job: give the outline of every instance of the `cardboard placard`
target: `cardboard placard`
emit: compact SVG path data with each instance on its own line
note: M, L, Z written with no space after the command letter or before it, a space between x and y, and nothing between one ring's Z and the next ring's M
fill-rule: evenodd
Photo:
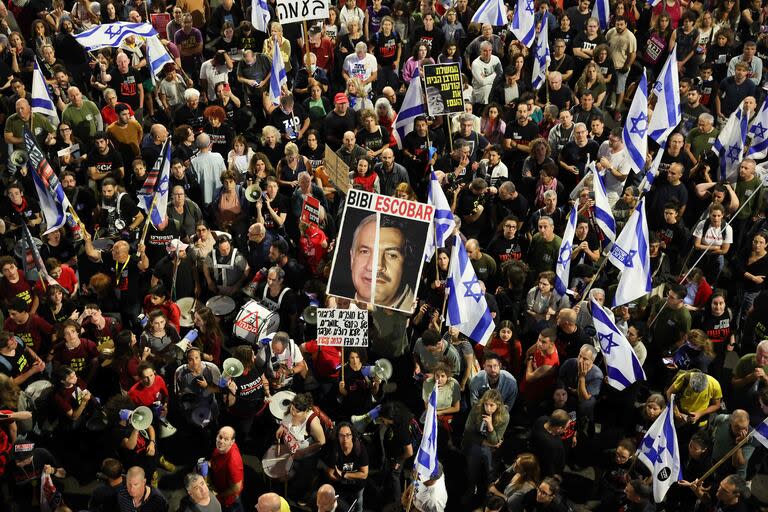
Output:
M301 220L306 223L317 226L320 221L320 204L319 200L309 194L305 199L302 207Z
M434 206L358 190L350 189L347 196L327 289L328 294L368 303L377 306L410 313L415 303L420 279L429 227L434 215Z
M424 65L424 74L428 113L431 116L444 115L464 112L464 104L461 71L457 63L439 64Z
M336 186L345 194L347 193L350 187L349 180L349 168L326 144L324 157L325 163L324 167L329 177Z
M278 17L281 24L293 23L305 20L323 20L329 17L329 3L325 0L278 0L276 7Z
M317 308L317 342L319 346L368 347L368 312L364 310L353 310Z

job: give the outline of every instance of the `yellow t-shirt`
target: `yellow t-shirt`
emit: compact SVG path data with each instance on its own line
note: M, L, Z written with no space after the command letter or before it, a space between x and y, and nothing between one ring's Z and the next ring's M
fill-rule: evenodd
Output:
M280 500L281 501L280 512L292 512L288 503L285 499L281 497Z
M707 374L707 388L698 394L687 385L686 378L688 372L679 372L674 381L672 387L676 395L676 402L680 410L684 412L690 413L704 410L709 407L712 400L718 399L722 399L722 393L720 383L714 378Z

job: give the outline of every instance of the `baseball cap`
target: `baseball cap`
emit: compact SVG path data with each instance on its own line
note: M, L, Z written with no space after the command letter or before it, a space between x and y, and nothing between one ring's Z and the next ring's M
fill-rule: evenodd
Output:
M13 454L15 460L22 460L26 459L31 456L33 451L35 447L35 443L24 441L22 442L18 442L14 445Z
M337 93L334 97L334 104L343 103L349 103L348 97L343 93Z
M173 239L167 246L166 248L169 253L174 253L178 251L186 250L188 248L188 244L183 243L180 239Z

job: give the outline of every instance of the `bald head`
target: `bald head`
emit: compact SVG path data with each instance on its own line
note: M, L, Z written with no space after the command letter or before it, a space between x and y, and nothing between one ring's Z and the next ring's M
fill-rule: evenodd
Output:
M318 512L329 512L333 510L337 500L336 497L336 492L333 486L329 484L325 484L318 488L316 502Z
M159 145L164 143L167 139L168 135L168 131L165 125L157 123L152 125L150 132L152 138L154 143Z
M67 94L71 102L75 107L80 108L83 104L83 97L81 92L78 87L72 86L67 89Z
M21 98L16 101L15 105L16 113L25 121L29 119L31 112L31 108L29 103L27 99Z
M269 492L261 495L258 500L257 504L257 508L258 512L280 512L281 504L280 497L278 494Z

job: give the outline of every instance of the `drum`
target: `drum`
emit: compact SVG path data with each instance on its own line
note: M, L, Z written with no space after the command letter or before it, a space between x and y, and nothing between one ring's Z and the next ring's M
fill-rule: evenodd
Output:
M210 298L205 305L211 309L216 316L225 321L231 320L231 317L235 310L236 306L235 302L232 298L228 296L217 295Z
M291 404L296 395L297 394L291 391L283 390L285 391L280 391L274 394L269 402L270 413L279 421L283 420L288 412Z
M241 309L236 318L233 328L233 335L238 338L252 344L256 343L262 338L278 331L280 319L278 313L270 310L255 300L249 300Z
M194 323L194 307L197 300L193 297L184 297L177 300L176 303L180 311L180 327L193 327Z
M286 481L290 479L294 476L293 465L293 458L287 445L281 444L274 444L265 453L262 459L262 467L265 474L271 479L279 481Z
M110 251L115 244L115 240L108 238L96 238L92 243L95 249L101 251Z

